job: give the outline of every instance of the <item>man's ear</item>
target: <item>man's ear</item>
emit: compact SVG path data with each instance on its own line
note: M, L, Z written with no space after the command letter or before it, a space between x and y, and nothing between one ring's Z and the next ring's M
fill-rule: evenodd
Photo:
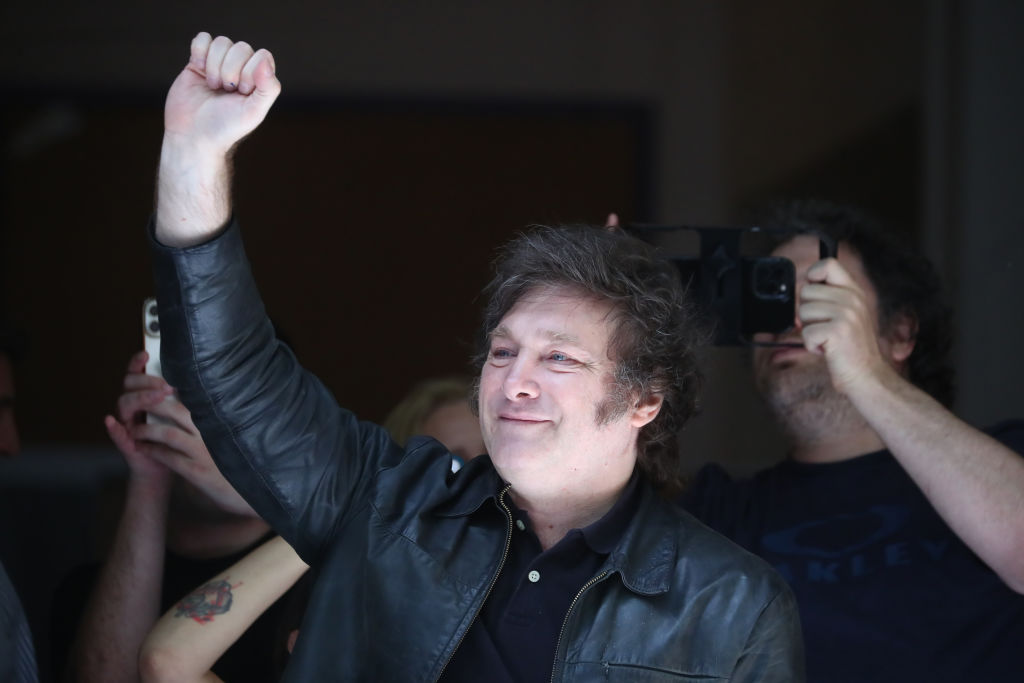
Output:
M638 400L633 407L631 415L631 425L637 428L641 428L649 423L656 418L663 404L663 398L661 394L651 394L642 401Z
M890 322L885 336L889 343L889 351L890 361L897 365L902 365L910 356L915 348L918 329L916 317L906 313L897 313Z

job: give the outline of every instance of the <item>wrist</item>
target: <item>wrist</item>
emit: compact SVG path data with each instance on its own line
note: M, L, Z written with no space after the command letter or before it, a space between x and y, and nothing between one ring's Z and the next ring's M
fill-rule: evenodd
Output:
M155 501L165 500L169 498L172 484L173 475L169 469L165 468L160 469L155 468L148 470L131 469L127 484L128 490L141 496L148 500Z
M883 362L878 365L855 375L840 389L858 408L880 407L888 404L887 397L898 395L901 388L907 384L907 380L900 375L895 368Z
M165 131L158 171L156 207L156 239L163 244L174 247L187 247L206 241L215 235L228 221L231 211L230 187L231 181L231 166L230 151Z

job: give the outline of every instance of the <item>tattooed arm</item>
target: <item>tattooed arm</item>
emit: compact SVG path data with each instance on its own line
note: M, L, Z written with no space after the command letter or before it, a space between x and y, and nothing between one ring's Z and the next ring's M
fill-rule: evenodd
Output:
M187 595L158 620L142 645L139 661L140 674L145 683L212 681L221 680L209 669L257 618L301 577L308 567L281 537L275 537L250 553L236 564Z

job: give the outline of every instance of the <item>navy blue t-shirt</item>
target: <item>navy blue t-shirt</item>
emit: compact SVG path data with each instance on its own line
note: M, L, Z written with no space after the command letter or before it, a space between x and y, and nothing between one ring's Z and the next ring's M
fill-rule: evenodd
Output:
M808 682L905 682L1024 681L1024 596L1011 590L943 522L920 490L887 450L835 463L809 465L787 460L744 481L734 481L716 464L704 467L684 496L683 505L703 522L770 562L792 585L799 605L806 649ZM1008 421L986 431L1016 451L1024 454L1024 421Z

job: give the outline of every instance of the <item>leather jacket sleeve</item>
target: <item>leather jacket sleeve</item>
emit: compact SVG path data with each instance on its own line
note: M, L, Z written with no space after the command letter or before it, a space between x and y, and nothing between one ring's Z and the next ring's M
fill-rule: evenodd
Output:
M378 426L360 422L349 412L341 408L318 379L300 367L290 349L276 339L254 282L235 220L212 240L193 247L173 250L158 243L149 228L162 337L161 360L165 376L189 410L221 472L264 519L291 544L305 561L311 563L353 506L365 504L373 473L401 459L402 451Z
M774 596L759 616L749 637L745 648L730 679L734 683L795 683L805 680L805 661L798 609L793 594L787 589Z

